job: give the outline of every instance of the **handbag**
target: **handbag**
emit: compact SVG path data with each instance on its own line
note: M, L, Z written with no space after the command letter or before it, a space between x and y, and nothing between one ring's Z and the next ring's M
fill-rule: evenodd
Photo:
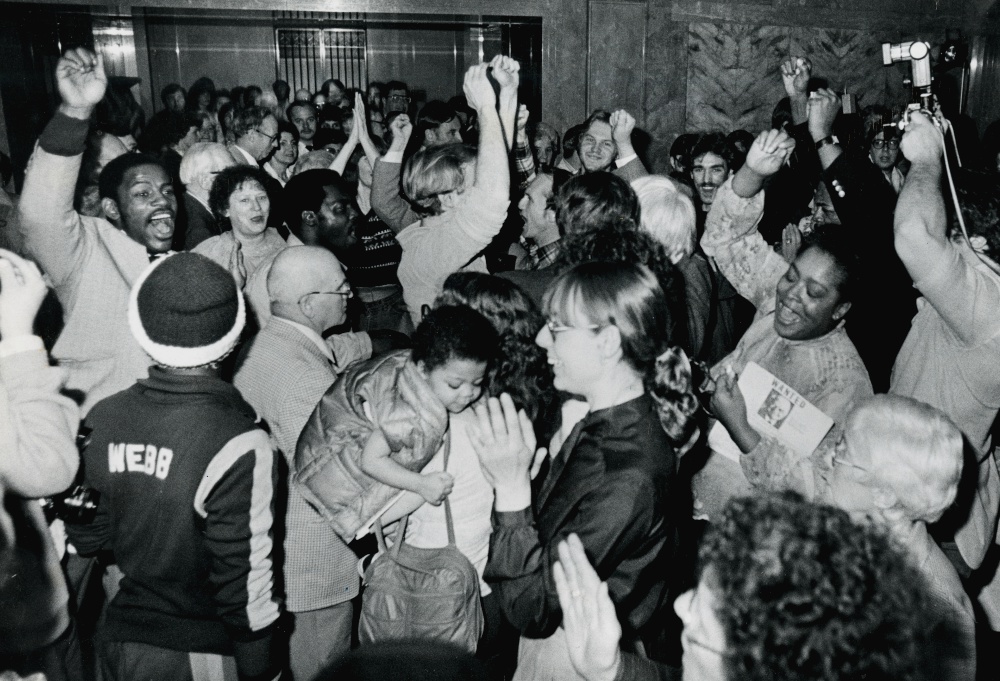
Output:
M484 627L479 588L479 577L474 565L457 549L450 503L446 497L444 504L447 527L448 545L441 548L421 548L406 544L403 540L409 516L402 518L397 533L398 539L391 548L387 548L381 520L376 521L375 528L379 552L365 571L362 603L359 625L359 639L362 644L401 639L427 639L454 644L470 652L475 652ZM451 438L445 437L444 467L446 471Z

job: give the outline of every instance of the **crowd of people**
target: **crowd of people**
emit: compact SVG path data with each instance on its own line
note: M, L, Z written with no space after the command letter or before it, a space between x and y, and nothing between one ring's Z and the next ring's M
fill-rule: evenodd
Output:
M785 91L768 130L684 134L672 144L669 175L651 175L633 145L636 120L627 110L598 111L561 133L518 102L519 65L504 55L468 69L460 96L418 106L402 81L353 91L330 79L315 93L287 86L219 88L208 78L162 89L162 110L148 120L110 84L100 56L82 48L68 51L55 68L61 104L40 136L0 240L0 612L0 677L59 680L586 679L972 681L990 672L981 648L1000 628L996 538L1000 488L991 430L1000 407L1000 154L956 171L940 121L915 111L902 126L886 105L844 115L838 94L816 84L808 60L791 59L780 66ZM390 563L438 578L409 564L402 546L426 557L449 548L472 577L472 599L446 618L428 619L419 595L385 588Z

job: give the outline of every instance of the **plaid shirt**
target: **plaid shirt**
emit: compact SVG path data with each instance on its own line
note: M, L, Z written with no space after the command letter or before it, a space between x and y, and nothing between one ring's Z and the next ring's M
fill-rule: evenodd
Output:
M525 270L534 270L543 269L552 265L555 261L560 251L560 241L558 240L544 246L536 246L533 241L522 238L520 242L527 252L527 256L524 260L520 269Z
M515 140L513 152L519 189L523 193L535 176L535 167L532 151L525 134L518 131L515 135Z

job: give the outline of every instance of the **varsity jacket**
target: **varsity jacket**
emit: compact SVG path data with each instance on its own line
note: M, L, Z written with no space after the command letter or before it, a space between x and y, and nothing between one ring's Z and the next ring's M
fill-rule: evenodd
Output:
M140 642L174 650L235 655L243 679L273 678L279 666L269 641L281 607L275 588L274 546L272 532L277 461L266 433L256 427L254 413L233 386L215 377L177 375L153 366L149 378L96 404L85 421L91 437L83 453L85 484L101 493L97 516L91 525L68 528L74 544L83 556L109 550L124 574L118 594L109 605L104 635L107 640Z

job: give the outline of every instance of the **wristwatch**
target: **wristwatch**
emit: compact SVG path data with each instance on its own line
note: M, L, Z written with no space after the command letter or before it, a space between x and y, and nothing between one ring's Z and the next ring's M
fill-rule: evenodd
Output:
M827 145L834 144L840 144L838 137L834 135L829 135L815 142L816 147L817 151Z

